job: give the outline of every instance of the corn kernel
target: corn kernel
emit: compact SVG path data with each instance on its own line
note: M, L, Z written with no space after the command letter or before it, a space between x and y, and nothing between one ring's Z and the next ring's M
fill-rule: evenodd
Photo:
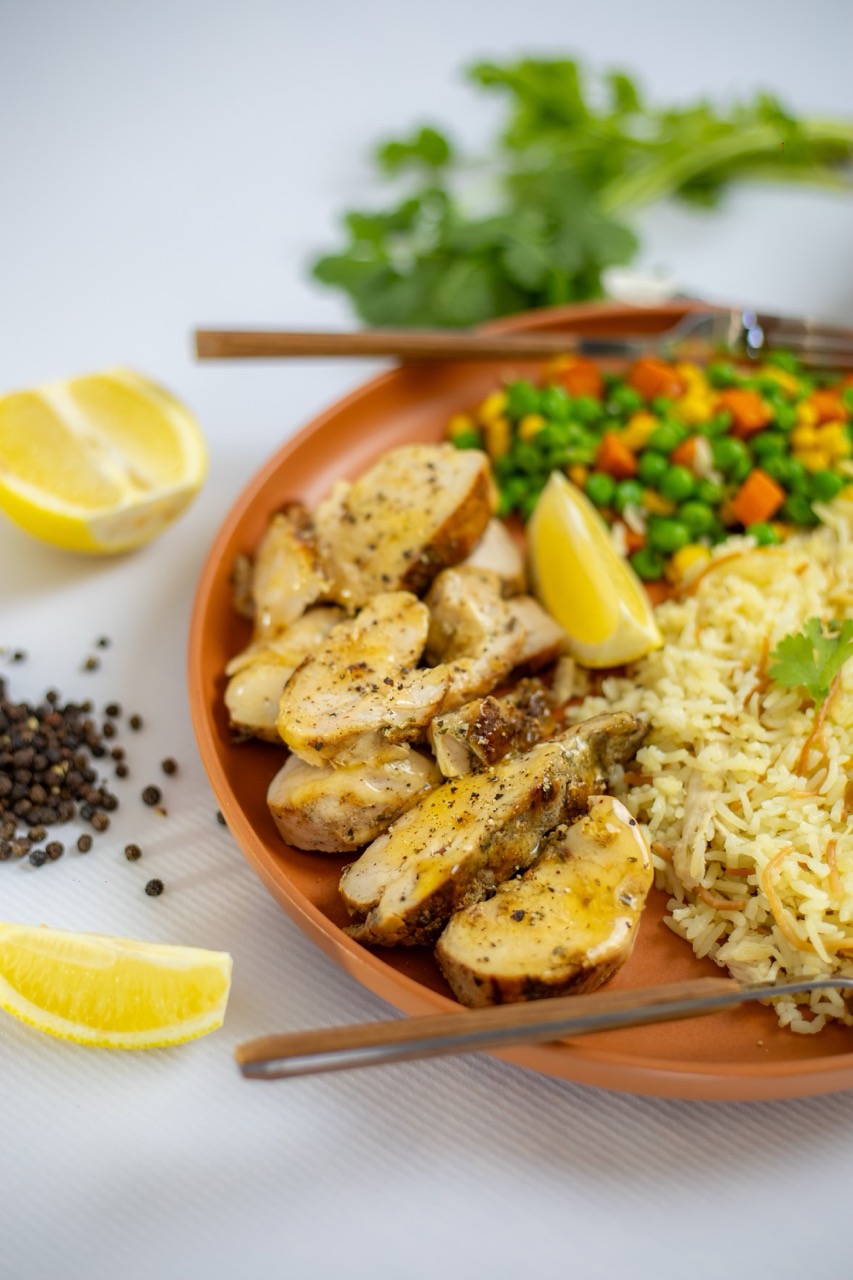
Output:
M817 428L812 424L803 423L797 426L791 431L790 438L792 446L796 449L810 449L815 447L817 443Z
M699 366L692 362L677 362L674 367L676 372L689 391L707 391L708 385L704 372Z
M507 398L505 391L495 391L486 397L480 405L477 411L477 417L480 423L486 425L493 419L502 416L506 408Z
M581 464L573 464L568 469L568 477L575 486L579 488L583 488L589 475L589 469Z
M666 567L665 573L668 580L673 583L681 583L692 575L691 571L700 568L711 559L710 551L700 544L687 544L672 555Z
M811 472L827 469L831 467L831 460L824 450L817 448L810 448L806 449L798 449L793 452L792 456Z
M674 403L673 412L679 419L687 425L696 425L706 421L713 415L714 407L714 400L712 396L690 389L687 393Z
M530 413L521 418L518 425L518 434L520 438L525 441L530 441L539 433L546 424L546 419L542 414L536 413Z
M799 403L795 407L795 415L797 423L801 425L808 425L813 427L817 424L818 418L818 413L816 409L813 405L804 401Z
M645 412L637 412L630 417L625 427L620 434L621 440L631 452L636 453L644 447L652 433L659 424L659 420L655 415Z
M552 358L543 366L543 379L546 383L558 377L564 370L570 366L571 358L566 353Z
M676 507L675 503L665 498L654 490L647 489L643 491L642 502L643 507L650 513L656 515L670 515L675 511Z
M851 452L851 441L844 423L837 421L828 423L818 428L816 434L817 438L816 443L822 449L832 458L849 457Z
M853 503L853 484L848 484L839 492L838 499L846 503Z
M483 427L486 451L493 462L504 456L509 450L511 442L511 425L507 417L495 415L485 422Z
M474 420L469 414L463 413L457 413L450 417L447 426L447 437L452 440L460 435L475 431L477 428Z

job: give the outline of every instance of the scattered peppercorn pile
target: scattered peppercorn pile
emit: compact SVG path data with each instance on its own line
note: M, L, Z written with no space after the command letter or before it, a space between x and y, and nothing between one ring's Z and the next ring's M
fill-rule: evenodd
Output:
M118 779L128 777L124 748L114 744L121 708L116 702L107 705L99 722L90 700L63 703L55 689L47 692L40 703L17 702L9 695L5 679L0 679L0 862L25 858L36 868L62 857L66 847L62 840L50 839L48 829L80 818L98 834L108 831L111 813L119 807L120 800L101 777L94 761L110 762ZM145 805L158 806L162 796L160 788L149 784L139 796ZM93 836L84 831L76 840L76 850L83 855L93 848ZM164 774L171 777L179 771L176 761L169 756L160 763ZM162 880L150 880L144 889L150 897L164 892ZM129 844L124 851L128 861L136 861L143 853L138 844ZM133 713L126 722L132 730L142 729L142 717ZM10 655L13 662L24 661L26 653L17 649Z
M456 414L448 424L449 439L460 448L485 448L492 461L500 495L499 513L529 518L551 471L559 468L586 494L615 532L640 579L677 584L710 554L710 547L734 533L748 533L762 546L782 541L792 530L818 524L816 506L834 500L853 480L853 376L813 375L787 353L774 353L758 368L720 360L707 366L645 357L621 375L607 373L585 357L561 357L545 366L540 383L518 379L489 395L471 414Z

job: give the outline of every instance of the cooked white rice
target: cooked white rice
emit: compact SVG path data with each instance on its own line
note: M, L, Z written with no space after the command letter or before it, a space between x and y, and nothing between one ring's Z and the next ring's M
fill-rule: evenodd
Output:
M618 777L614 789L645 827L654 857L658 884L671 892L668 923L701 956L710 956L740 981L779 981L837 974L853 976L853 796L853 661L847 664L811 750L803 750L815 723L815 706L800 690L779 687L767 680L768 654L785 634L800 630L809 617L844 618L853 614L853 548L846 519L835 519L811 534L796 536L782 547L756 550L747 542L727 545L691 595L665 603L658 611L665 647L632 666L629 675L604 679L600 694L588 694L571 715L576 721L603 710L628 710L644 716L652 726L633 773ZM853 1022L840 992L813 992L807 1006L782 997L775 1002L781 1024L800 1032L817 1033L829 1017Z

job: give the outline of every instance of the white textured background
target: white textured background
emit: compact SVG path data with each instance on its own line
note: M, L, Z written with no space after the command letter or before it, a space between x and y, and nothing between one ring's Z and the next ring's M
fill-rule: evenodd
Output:
M689 6L668 1L498 5L483 0L344 4L344 0L140 3L0 1L0 392L59 376L127 362L171 386L199 415L212 450L211 477L190 515L142 554L109 564L67 558L0 526L0 643L29 651L27 664L0 663L16 694L38 696L48 687L145 712L146 732L126 737L133 773L112 829L87 859L68 856L44 870L0 864L0 917L212 946L234 953L234 988L225 1027L216 1035L178 1050L131 1056L101 1054L43 1039L7 1018L0 1027L0 1275L4 1280L221 1279L243 1273L299 1278L585 1277L849 1275L848 1212L853 1094L755 1105L692 1104L617 1096L535 1076L483 1057L268 1085L242 1083L230 1058L235 1043L264 1031L379 1017L389 1012L307 942L255 880L222 827L195 751L183 686L189 604L206 547L243 484L284 437L368 371L340 365L195 367L188 338L195 324L344 325L344 304L308 283L305 262L333 242L336 213L369 197L364 156L374 138L432 117L474 142L490 128L490 108L461 82L460 68L477 57L576 51L596 65L632 67L658 100L741 95L766 85L803 112L853 115L853 7L846 0ZM755 188L737 193L716 217L665 210L644 217L645 265L667 267L690 293L852 319L853 199ZM169 815L159 819L135 799L169 753L182 769L164 788ZM96 674L79 666L101 633L114 640ZM141 887L155 873L168 885L161 899L147 899ZM121 848L132 837L145 847L143 861L127 864Z

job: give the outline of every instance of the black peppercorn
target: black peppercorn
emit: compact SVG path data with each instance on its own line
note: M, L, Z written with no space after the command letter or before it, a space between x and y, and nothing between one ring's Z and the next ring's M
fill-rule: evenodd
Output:
M145 804L152 807L158 804L162 796L160 789L156 786L150 785L143 790L141 797Z
M164 890L164 886L163 881L158 878L156 878L146 882L145 891L148 896L159 896Z
M125 856L128 861L137 861L141 856L141 849L136 843L131 843L126 845L124 850Z

